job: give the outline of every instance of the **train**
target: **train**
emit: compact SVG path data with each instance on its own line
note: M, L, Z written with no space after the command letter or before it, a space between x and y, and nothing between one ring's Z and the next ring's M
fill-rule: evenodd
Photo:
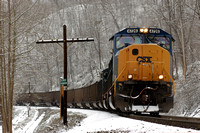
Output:
M148 113L152 115L157 115L161 112L168 112L173 106L174 97L175 91L175 84L173 78L173 68L172 57L173 53L172 44L174 41L172 35L161 29L157 28L126 28L114 34L109 40L113 48L112 51L112 57L109 63L107 68L103 70L101 76L101 80L89 86L76 89L72 89L67 91L67 107L85 108L100 109L106 110L140 114L143 113Z

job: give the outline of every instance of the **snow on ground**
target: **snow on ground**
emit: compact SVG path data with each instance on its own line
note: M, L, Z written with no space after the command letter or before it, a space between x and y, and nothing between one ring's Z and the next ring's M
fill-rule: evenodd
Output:
M181 128L169 126L147 122L121 117L115 114L112 114L107 112L93 111L89 110L73 109L69 109L69 111L76 112L80 112L87 115L87 118L82 121L80 126L74 128L68 131L68 133L72 133L81 132L85 133L89 132L94 132L96 133L100 131L108 131L118 133L118 132L133 133L158 133L169 133L174 132L178 133L189 132L193 132L197 133L198 132L200 133L200 131L188 129Z
M54 107L48 108L50 107L31 107L29 111L29 117L28 114L28 108L23 106L15 106L13 114L14 118L13 119L13 132L16 133L73 133L100 133L104 132L109 133L147 133L145 132L152 133L172 133L170 132L177 133L185 133L189 132L200 133L200 131L195 130L176 127L169 126L147 122L121 117L115 114L110 113L101 111L88 110L82 109L68 109L68 123L69 127L68 128L62 124L62 122L60 119L60 112L59 108Z
M67 128L63 125L62 124L60 120L60 112L59 108L54 107L48 108L50 107L33 107L19 106L15 106L14 109L13 116L14 114L13 123L13 132L16 133L42 133L53 132L61 130L66 129L65 131L67 131Z

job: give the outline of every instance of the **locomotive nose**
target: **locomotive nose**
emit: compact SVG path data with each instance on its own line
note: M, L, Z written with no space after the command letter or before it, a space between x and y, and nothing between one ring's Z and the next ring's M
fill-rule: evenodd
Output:
M166 73L170 73L170 56L168 51L155 44L139 44L141 45L132 44L119 52L118 61L118 74L121 74L118 79L118 81L124 81L132 79L132 80L143 81L155 81L160 82L161 80L170 82L170 75Z

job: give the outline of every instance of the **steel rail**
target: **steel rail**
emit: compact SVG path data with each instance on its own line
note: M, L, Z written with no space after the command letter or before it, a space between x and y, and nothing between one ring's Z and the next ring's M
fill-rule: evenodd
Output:
M123 113L119 113L119 115L125 117L138 120L142 120L144 121L156 123L166 125L180 127L193 129L200 130L200 118L185 117L175 116L160 115L158 116L142 115L127 114Z

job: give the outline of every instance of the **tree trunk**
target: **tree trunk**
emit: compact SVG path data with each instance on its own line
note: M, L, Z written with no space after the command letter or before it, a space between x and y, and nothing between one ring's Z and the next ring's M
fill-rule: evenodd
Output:
M12 104L12 94L11 96L12 90L12 86L11 71L12 71L11 68L11 60L12 62L11 53L12 55L11 47L12 43L11 42L11 37L12 37L11 33L12 35L11 30L12 25L11 22L11 2L12 1L8 0L8 18L9 16L8 21L8 58L7 56L8 64L8 68L7 66L8 70L7 74L8 80L8 100L7 98L8 102L8 126L9 124L8 128L8 132L11 133L12 133L12 106L11 108Z
M182 24L182 20L180 19L181 35L181 39L182 47L182 53L183 67L183 71L185 79L186 81L186 63L185 50L185 45L184 36Z

